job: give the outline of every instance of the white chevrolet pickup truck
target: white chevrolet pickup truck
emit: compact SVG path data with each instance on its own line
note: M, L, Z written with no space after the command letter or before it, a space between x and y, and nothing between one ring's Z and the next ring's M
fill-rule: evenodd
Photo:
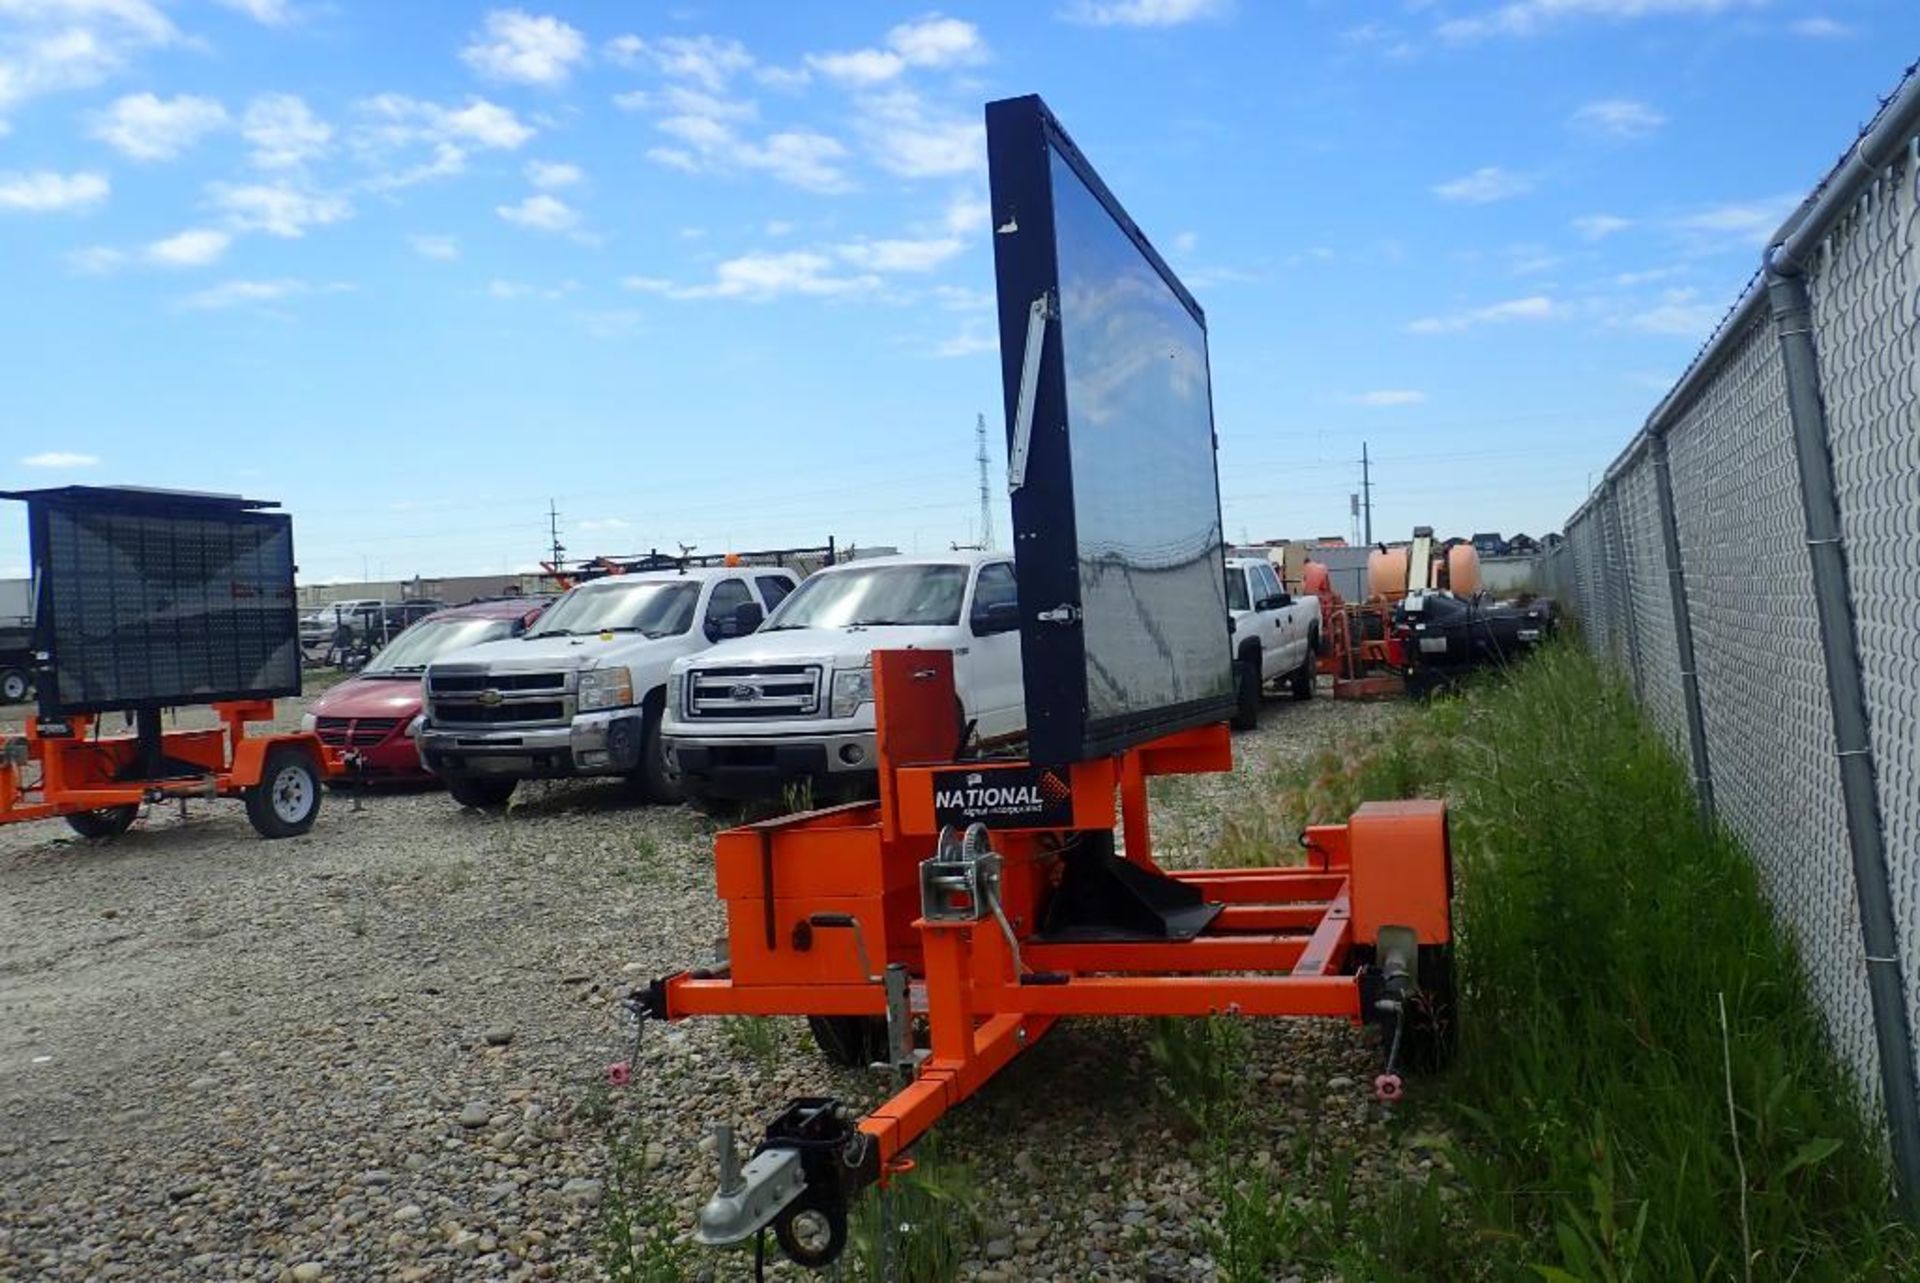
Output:
M665 731L667 753L685 794L694 802L778 798L789 786L805 785L816 799L853 794L871 787L875 766L875 731L871 663L873 649L919 648L952 650L962 719L983 744L1008 741L1026 732L1015 574L1010 553L964 553L886 557L834 566L813 574L755 633L679 660L672 666Z
M645 801L676 801L680 792L664 758L660 737L669 667L676 659L751 632L797 585L794 573L781 568L740 566L636 573L591 580L574 587L518 638L488 642L433 661L425 674L425 719L416 741L425 767L444 779L454 800L468 807L498 806L506 802L520 779L589 776L625 776Z
M1252 729L1258 725L1264 688L1285 680L1294 699L1303 700L1313 697L1316 661L1321 649L1319 600L1314 595L1290 595L1267 558L1229 557L1226 561L1226 593L1232 628L1236 705L1231 723L1234 729Z

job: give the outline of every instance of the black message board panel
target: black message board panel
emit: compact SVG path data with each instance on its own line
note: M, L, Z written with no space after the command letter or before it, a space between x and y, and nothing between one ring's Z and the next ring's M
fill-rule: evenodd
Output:
M1010 459L1017 458L1020 395L1034 301L1045 298L1048 318L1036 376L1024 472L1011 500L1022 611L1022 648L1031 759L1055 764L1098 757L1186 728L1225 720L1232 708L1231 629L1224 594L1224 552L1204 312L1143 235L1040 99L1032 96L988 104L987 124L1001 349Z
M53 680L41 683L40 708L44 716L296 695L301 689L290 516L283 514L182 506L123 507L38 500L30 503L30 527L38 588L37 645L49 654Z

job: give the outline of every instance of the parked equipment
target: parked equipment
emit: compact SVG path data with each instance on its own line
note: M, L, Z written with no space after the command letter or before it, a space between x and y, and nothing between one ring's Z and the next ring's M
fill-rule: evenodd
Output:
M952 651L893 649L873 653L879 800L738 827L716 837L716 881L729 921L725 962L658 978L630 1004L640 1016L807 1015L823 1050L847 1063L878 1063L895 1074L896 1093L863 1117L829 1096L801 1097L778 1115L744 1166L726 1128L718 1132L719 1189L700 1214L696 1239L717 1246L774 1239L796 1263L823 1269L845 1248L850 1199L910 1168L909 1146L1066 1016L1319 1016L1380 1025L1386 1061L1374 1089L1385 1100L1400 1095L1399 1068L1443 1062L1453 1041L1451 878L1443 802L1368 804L1347 824L1308 828L1303 865L1169 872L1152 858L1148 777L1229 769L1233 692L1204 316L1036 97L991 104L988 131L1029 748L1025 759L962 757ZM1105 336L1102 343L1060 345L1060 331Z
M269 839L305 833L319 812L322 779L345 769L345 760L308 733L248 736L248 724L272 719L274 698L300 693L300 670L290 520L270 503L225 496L132 488L76 487L0 494L27 503L34 579L34 640L39 713L21 736L0 743L0 823L63 817L83 837L106 837L125 831L144 803L191 798L240 797L256 830ZM219 728L162 731L163 709L209 704L221 720ZM134 733L103 736L104 714L125 712Z

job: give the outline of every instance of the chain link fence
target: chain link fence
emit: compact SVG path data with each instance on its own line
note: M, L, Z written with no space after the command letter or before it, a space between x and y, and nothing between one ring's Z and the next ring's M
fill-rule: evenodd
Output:
M1543 556L1543 576L1597 655L1622 668L1658 728L1693 773L1703 813L1740 837L1752 855L1780 921L1799 947L1812 993L1867 1105L1886 1121L1891 1150L1910 1195L1920 1188L1920 1050L1912 1036L1920 1024L1920 89L1912 72L1850 152L1778 233L1765 263L1718 332Z

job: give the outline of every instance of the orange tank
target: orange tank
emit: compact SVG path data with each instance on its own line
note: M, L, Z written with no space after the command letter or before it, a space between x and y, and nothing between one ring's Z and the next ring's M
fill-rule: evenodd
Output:
M1301 590L1304 594L1315 596L1323 603L1338 603L1339 597L1332 585L1328 569L1324 564L1309 560L1304 565Z
M1376 549L1369 554L1367 572L1368 598L1372 600L1398 600L1406 595L1408 575L1408 551L1404 548Z
M1446 585L1456 596L1471 597L1480 591L1482 584L1478 553L1472 545L1467 543L1456 543L1446 551Z

